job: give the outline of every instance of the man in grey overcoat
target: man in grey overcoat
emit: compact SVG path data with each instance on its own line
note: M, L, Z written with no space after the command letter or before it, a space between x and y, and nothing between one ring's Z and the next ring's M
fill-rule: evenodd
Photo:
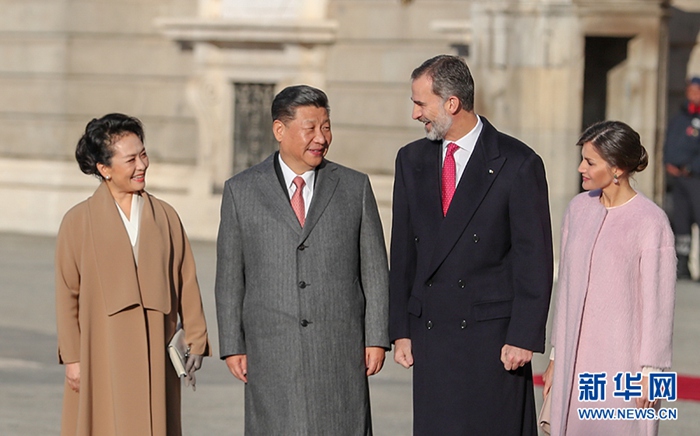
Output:
M261 163L236 175L225 183L217 248L216 301L221 355L234 376L245 383L245 435L370 435L372 431L367 377L380 371L388 344L388 280L387 261L382 226L368 176L324 159L332 138L327 97L321 90L302 85L285 88L275 98L272 105L273 131L280 149Z

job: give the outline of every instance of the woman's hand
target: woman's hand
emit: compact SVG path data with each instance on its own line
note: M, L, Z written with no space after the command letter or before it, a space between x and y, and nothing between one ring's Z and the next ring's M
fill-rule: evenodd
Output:
M643 376L641 381L642 389L642 396L635 399L637 408L650 408L656 406L656 401L649 401L649 390L648 386L649 382L649 376Z
M65 364L66 368L66 378L70 388L75 392L79 392L80 382L80 362L75 362L73 363Z
M195 371L199 370L202 364L203 356L201 355L190 354L187 358L185 369L187 374L185 380L185 386L192 386L193 391L196 391L196 382Z
M542 377L544 385L543 390L543 398L546 398L550 391L552 386L554 367L554 361L555 360L551 359L547 368Z

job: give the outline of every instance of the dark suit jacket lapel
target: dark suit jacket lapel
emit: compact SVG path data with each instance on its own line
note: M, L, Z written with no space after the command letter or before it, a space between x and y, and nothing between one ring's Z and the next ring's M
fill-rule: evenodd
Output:
M335 171L338 167L333 163L329 162L324 159L322 163L318 166L315 177L313 196L311 204L309 208L302 233L302 240L306 239L322 215L334 193L338 183L338 178Z
M442 213L441 194L441 166L442 162L441 149L442 147L441 142L429 141L425 145L424 149L426 154L425 158L420 160L420 164L415 169L415 184L417 192L415 194L416 198L424 199L423 207L429 221L431 223L430 228L438 228L443 219Z
M263 200L267 201L271 208L276 211L276 215L283 221L287 223L295 232L301 234L302 230L301 226L291 206L289 197L287 192L281 188L279 180L274 167L274 159L276 159L277 153L272 153L258 168L258 178L260 187L263 192Z
M498 147L496 130L482 116L483 128L472 154L459 182L447 214L442 221L431 263L430 271L431 275L437 270L455 245L476 212L492 184L498 176L500 170L507 159L501 156Z

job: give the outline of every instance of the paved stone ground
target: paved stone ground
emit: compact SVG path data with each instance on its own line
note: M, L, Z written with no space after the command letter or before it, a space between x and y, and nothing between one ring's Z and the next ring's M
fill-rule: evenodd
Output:
M64 369L56 362L56 348L53 282L54 238L0 233L0 436L29 436L58 435ZM218 358L205 359L203 368L198 374L198 390L183 390L183 423L185 435L243 435L243 385L233 378ZM379 375L371 378L371 391L375 435L411 435L411 373L394 364L389 354L385 367ZM677 289L674 369L681 373L700 376L700 353L697 346L700 333L700 284L680 282ZM193 246L198 267L199 277L214 353L218 354L213 289L215 262L215 247L213 243L195 242ZM660 435L684 435L697 434L700 427L700 403L681 401L667 407L678 407L679 420L660 423ZM534 364L535 372L542 372L546 366L546 358L537 355Z

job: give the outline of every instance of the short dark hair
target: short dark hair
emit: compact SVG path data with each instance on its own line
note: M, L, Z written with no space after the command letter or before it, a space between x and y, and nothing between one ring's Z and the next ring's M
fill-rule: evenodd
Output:
M114 153L113 146L123 136L130 133L135 134L143 143L144 139L144 131L141 121L137 118L118 113L111 113L100 118L91 120L87 125L84 133L78 142L75 153L76 159L82 172L89 175L94 175L102 180L102 176L97 168L98 163L107 166L111 166L111 159Z
M294 119L296 115L296 108L304 106L314 106L320 108L325 108L330 116L330 109L327 96L322 90L306 85L296 85L285 88L276 95L273 101L271 110L272 120L278 120L285 123Z
M640 140L640 135L628 125L619 121L602 121L592 125L585 130L578 141L576 145L581 146L589 142L594 146L597 151L609 165L619 168L624 172L629 175L633 173L642 171L648 166L648 155Z
M411 79L415 80L425 75L432 80L432 92L437 95L446 100L451 96L456 96L460 101L465 110L469 111L473 111L474 107L474 80L466 63L461 57L450 55L438 55L426 61L412 72Z

